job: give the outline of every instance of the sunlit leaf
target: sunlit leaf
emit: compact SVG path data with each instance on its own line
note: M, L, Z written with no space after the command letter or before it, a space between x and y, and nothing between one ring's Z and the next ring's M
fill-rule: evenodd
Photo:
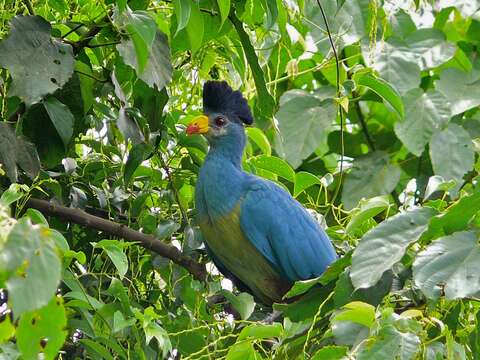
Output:
M435 213L434 209L426 208L418 208L407 212L398 214L386 220L370 231L363 237L354 251L352 258L352 267L350 276L355 288L360 288L373 286L380 279L381 275L401 259L409 245L418 239L427 228L429 220Z

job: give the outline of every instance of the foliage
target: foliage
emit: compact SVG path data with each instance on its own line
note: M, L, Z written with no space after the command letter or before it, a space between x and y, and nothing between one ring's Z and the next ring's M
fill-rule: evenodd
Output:
M379 1L375 0L321 1L338 57L338 70L320 7L316 1L270 0L101 0L97 1L31 0L20 2L5 0L0 15L0 343L1 359L73 358L112 359L204 358L249 359L480 359L480 292L479 263L480 191L479 187L480 117L479 6L477 1ZM340 257L321 277L296 283L281 304L268 308L233 287L212 265L195 224L193 198L198 171L209 147L202 137L186 137L185 124L200 112L202 81L223 78L246 95L255 114L255 127L249 127L244 169L282 185L324 225ZM40 209L31 199L48 199L52 204ZM269 316L273 309L280 317Z

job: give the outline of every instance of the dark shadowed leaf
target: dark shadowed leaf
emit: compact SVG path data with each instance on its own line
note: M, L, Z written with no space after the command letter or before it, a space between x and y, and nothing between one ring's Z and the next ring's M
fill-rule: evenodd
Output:
M359 200L376 196L389 194L394 189L398 182L400 177L400 168L396 165L390 164L389 155L382 151L377 151L356 159L355 159L350 172L346 177L342 193L342 201L347 209L351 209L356 206Z
M408 246L419 238L427 228L429 220L436 212L430 208L418 208L407 212L398 214L386 220L370 231L363 237L354 251L352 258L352 267L350 275L355 288L361 288L373 286L380 279L382 274L389 269L402 258Z
M51 25L39 16L17 16L12 19L10 24L11 28L9 36L0 43L0 66L8 69L13 79L12 85L9 91L9 96L19 96L26 104L30 105L39 101L46 95L54 92L63 86L73 74L74 66L74 60L71 46L50 37Z
M144 143L140 143L132 146L129 153L127 161L125 165L124 174L124 180L125 184L129 183L135 171L142 162L148 158L152 151L152 147L148 144Z
M130 139L135 145L144 141L144 137L137 123L133 117L129 115L126 109L122 107L119 111L118 115L117 124L118 127L125 139L126 140Z
M48 114L51 120L64 144L66 148L69 143L73 133L73 129L75 120L69 108L54 97L50 96L43 103Z

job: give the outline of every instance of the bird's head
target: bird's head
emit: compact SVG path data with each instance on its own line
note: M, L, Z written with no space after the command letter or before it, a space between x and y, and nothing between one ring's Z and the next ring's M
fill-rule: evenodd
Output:
M239 91L235 91L224 81L208 81L204 84L203 93L203 114L193 119L187 127L187 134L204 134L212 146L229 143L232 144L240 142L244 144L244 124L251 125L253 122L253 116L246 100Z

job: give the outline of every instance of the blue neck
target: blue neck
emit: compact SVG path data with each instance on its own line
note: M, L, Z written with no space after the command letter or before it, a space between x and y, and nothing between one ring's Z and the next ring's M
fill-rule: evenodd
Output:
M235 167L240 169L241 165L243 152L245 145L246 140L245 135L242 127L242 131L238 133L233 136L225 136L215 139L209 139L210 145L210 149L206 159L206 161L211 161L217 159L219 159L215 161L222 161L226 160L232 163Z

